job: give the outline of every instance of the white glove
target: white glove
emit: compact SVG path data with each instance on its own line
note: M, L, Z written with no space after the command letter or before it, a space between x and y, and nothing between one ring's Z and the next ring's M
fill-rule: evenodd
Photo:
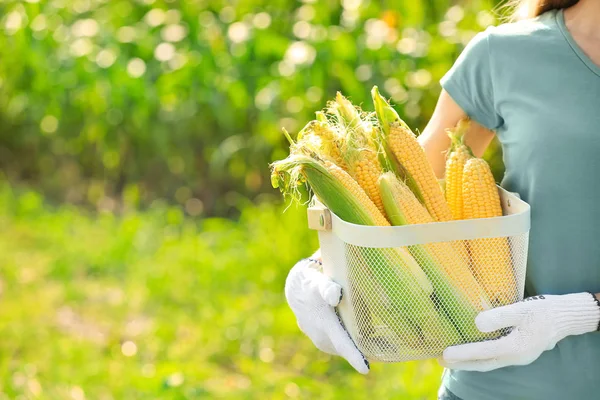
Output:
M305 259L298 262L291 270L286 280L285 289L285 294L289 305L296 317L300 328L312 341L318 349L329 354L338 355L344 358L360 373L367 374L369 370L369 364L355 345L342 324L334 307L338 305L342 297L342 287L320 272L320 261L313 259Z
M557 342L570 335L578 335L598 330L600 326L600 304L594 295L587 292L564 295L544 295L529 297L517 303L481 312L476 318L476 325L481 332L489 332L508 327L513 327L509 334L496 339L449 347L444 352L441 364L449 369L475 371L488 371L512 365L527 365L536 360L543 352L554 348Z

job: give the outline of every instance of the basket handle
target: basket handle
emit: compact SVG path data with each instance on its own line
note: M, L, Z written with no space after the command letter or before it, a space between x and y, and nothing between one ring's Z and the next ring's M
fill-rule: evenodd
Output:
M330 211L326 207L321 204L317 203L310 206L307 211L308 215L308 225L309 229L323 231L330 231L332 228L332 220Z

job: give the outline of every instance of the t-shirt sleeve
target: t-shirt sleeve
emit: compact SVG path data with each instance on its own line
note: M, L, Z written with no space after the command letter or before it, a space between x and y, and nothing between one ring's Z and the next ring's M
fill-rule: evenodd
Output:
M479 33L470 41L449 71L443 77L440 82L442 86L469 117L489 129L494 130L503 125L503 120L496 110L493 85L494 78L489 43L491 27L484 32Z

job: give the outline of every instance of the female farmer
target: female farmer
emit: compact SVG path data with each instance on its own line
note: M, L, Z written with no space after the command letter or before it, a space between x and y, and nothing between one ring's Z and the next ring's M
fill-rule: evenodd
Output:
M524 4L529 14L527 19L489 29L474 38L441 82L443 89L432 118L419 140L437 174L442 177L449 141L445 131L466 115L476 122L465 138L476 155L481 155L496 133L502 146L506 170L502 186L518 194L531 205L532 213L526 292L529 297L526 301L479 313L476 322L479 329L487 331L513 326L511 333L499 339L450 347L444 351L442 362L446 368L439 399L487 400L533 399L531 400L600 398L600 333L594 333L599 329L600 307L595 295L600 288L600 0L534 0ZM345 357L360 373L368 373L369 367L339 321L333 308L341 298L341 288L321 273L318 252L313 258L300 261L291 271L286 283L286 296L302 330L323 351Z

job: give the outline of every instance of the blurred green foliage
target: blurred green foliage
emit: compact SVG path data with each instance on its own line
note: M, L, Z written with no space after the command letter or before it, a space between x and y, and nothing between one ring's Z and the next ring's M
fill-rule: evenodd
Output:
M357 103L368 103L369 88L377 83L413 127L421 130L430 116L439 90L438 79L445 73L470 37L494 21L492 0L461 2L442 0L377 2L370 0L289 1L241 0L231 2L212 0L32 0L22 1L2 0L0 8L0 166L11 181L33 184L52 200L116 210L124 202L146 206L158 198L180 204L187 215L234 215L245 200L276 193L270 188L267 163L285 155L286 144L280 132L281 126L295 132L339 89ZM496 157L495 171L501 171Z
M321 353L299 330L282 294L287 267L316 248L316 235L306 229L305 209L293 207L284 212L269 205L245 207L238 221L210 217L198 223L182 217L179 208L156 203L144 212L128 211L119 217L103 211L94 218L67 204L51 211L37 191L15 192L0 185L0 261L1 291L0 322L0 399L232 399L362 399L372 397L383 399L433 399L439 385L441 369L435 362L415 362L391 365L375 364L367 377L356 373L344 360Z
M438 81L474 33L493 23L493 0L341 1L240 0L231 2L207 0L0 0L0 227L0 398L145 399L223 398L228 399L342 398L431 399L439 386L441 369L433 362L376 365L366 378L356 373L343 360L320 353L299 330L282 294L287 269L317 248L316 235L306 229L306 210L292 205L284 214L279 194L269 186L268 162L285 156L287 145L279 129L297 130L339 90L368 109L370 86L377 84L414 128L422 129L431 115L439 90ZM502 171L499 153L493 147L487 155L498 177Z

